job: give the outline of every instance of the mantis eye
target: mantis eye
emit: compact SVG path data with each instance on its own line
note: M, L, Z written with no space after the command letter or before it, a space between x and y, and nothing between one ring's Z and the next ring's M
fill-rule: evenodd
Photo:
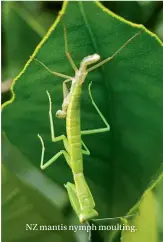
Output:
M62 110L58 110L56 113L56 117L61 119L66 117L66 112Z

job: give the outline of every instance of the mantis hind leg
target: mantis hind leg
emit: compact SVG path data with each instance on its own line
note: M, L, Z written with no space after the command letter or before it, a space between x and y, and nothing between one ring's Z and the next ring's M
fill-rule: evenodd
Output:
M68 45L67 36L66 28L64 25L64 34L65 48L65 53L72 67L75 72L78 71L78 70L73 60L73 58L72 58L70 53L68 49Z
M115 50L115 53L105 59L91 67L87 70L88 72L92 71L101 66L110 61L122 51L124 47L125 47L136 37L142 32L142 28L141 30L128 39L123 45L122 44L116 52Z
M96 129L88 130L81 131L81 135L93 134L98 133L106 132L110 130L110 126L105 118L97 106L93 99L91 92L91 88L90 88L92 83L92 81L89 85L89 89L88 87L90 97L93 105L95 108L97 112L106 126L105 128L100 128Z

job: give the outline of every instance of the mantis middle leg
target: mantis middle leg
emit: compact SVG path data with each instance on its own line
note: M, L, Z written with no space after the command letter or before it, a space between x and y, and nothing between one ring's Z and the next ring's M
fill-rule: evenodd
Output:
M110 126L107 121L104 117L103 115L95 103L92 96L90 86L91 88L92 81L89 85L89 89L88 87L90 97L93 105L101 118L106 126L105 128L100 128L96 129L88 130L81 131L81 135L93 134L98 133L106 132L110 130Z
M67 162L70 167L70 158L68 154L65 150L62 150L60 151L56 154L49 160L45 163L44 162L44 158L45 148L44 143L42 138L38 133L38 136L41 142L42 146L41 159L40 168L43 170L50 166L53 162L54 162L63 154L65 158L65 159Z
M90 152L88 148L83 141L84 140L81 140L82 144L84 148L83 150L82 148L82 153L85 155L90 155Z

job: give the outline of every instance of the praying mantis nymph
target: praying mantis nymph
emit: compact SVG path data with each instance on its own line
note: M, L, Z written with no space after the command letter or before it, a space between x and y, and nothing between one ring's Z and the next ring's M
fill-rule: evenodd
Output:
M52 74L66 79L63 83L63 95L64 97L62 105L62 110L58 110L55 115L59 118L66 118L66 124L67 138L65 135L55 136L54 131L53 121L52 114L52 104L51 97L48 91L46 91L49 101L49 116L50 122L51 138L52 142L57 142L62 140L65 148L65 150L61 150L45 163L44 162L44 154L45 150L44 143L42 137L38 134L40 140L42 145L41 163L40 165L41 169L45 169L51 165L54 162L62 155L64 156L67 163L71 169L73 174L74 184L67 182L66 187L71 204L79 219L81 223L87 222L89 220L99 215L95 208L95 204L94 199L88 186L84 176L83 169L83 155L90 155L90 152L85 144L81 138L81 135L85 135L106 132L110 130L110 126L97 106L94 101L91 92L91 84L89 84L89 94L93 105L106 127L91 130L87 130L81 131L80 120L80 101L82 86L85 80L87 75L90 71L94 70L99 67L111 60L128 44L142 31L138 32L124 43L113 55L109 57L87 69L88 66L97 62L101 57L97 54L90 55L86 57L81 61L79 69L76 66L68 50L68 46L66 33L66 29L64 26L65 52L67 57L71 65L75 72L75 77L68 76L64 74L52 71L43 63L39 60L35 59L39 64L48 70ZM71 82L71 87L68 91L67 82Z

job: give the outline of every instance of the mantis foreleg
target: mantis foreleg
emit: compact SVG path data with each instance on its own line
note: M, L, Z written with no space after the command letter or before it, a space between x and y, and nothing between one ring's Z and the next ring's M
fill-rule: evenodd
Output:
M67 190L70 202L72 206L72 207L78 216L80 215L81 211L81 210L78 198L76 192L76 190L75 185L69 182L67 182L67 184L65 186Z
M106 126L105 128L101 128L97 129L87 130L81 131L81 135L93 134L98 133L105 132L110 130L110 127L108 123L101 112L97 106L94 101L91 93L91 89L90 88L92 83L90 83L89 86L88 91L89 89L89 94L93 105L101 118Z
M81 220L82 223L86 221L86 217L85 216L89 216L88 217L90 216L91 213L95 215L93 216L97 216L98 215L96 211L93 209L94 210L89 210L89 206L88 209L87 213L86 213L84 217L83 214L82 216L83 212L83 211L79 200L77 195L77 191L75 185L69 182L67 182L67 184L65 186L67 190L70 202L73 208L77 215ZM90 194L90 200L91 198L93 205L94 203L94 201L92 196L89 190L88 191ZM84 220L81 219L85 218L84 219ZM90 214L89 213L90 211Z
M79 173L74 176L75 184L75 185L69 182L68 182L65 186L67 190L70 201L73 208L79 218L80 222L82 223L93 217L97 216L98 214L96 210L94 209L93 209L95 205L94 200L92 196L91 192L85 180L83 173ZM87 191L87 194L83 193L83 191ZM84 199L80 200L82 199L78 199L82 197ZM88 198L89 196L89 200Z

